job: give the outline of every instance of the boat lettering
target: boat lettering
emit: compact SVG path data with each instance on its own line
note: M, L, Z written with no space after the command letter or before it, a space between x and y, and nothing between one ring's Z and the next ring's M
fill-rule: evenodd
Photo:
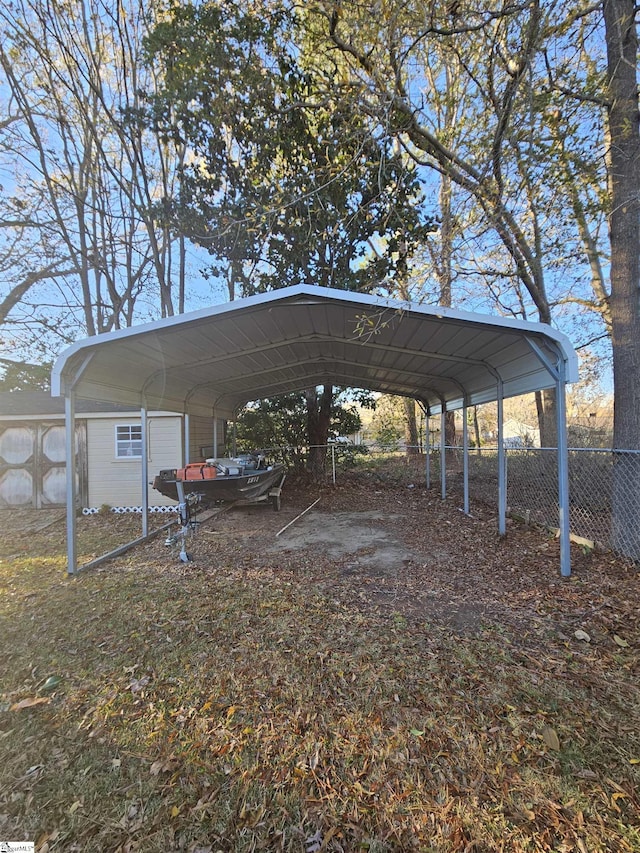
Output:
M252 476L254 477L249 477L247 480L247 485L255 483L259 481L259 477L257 476Z

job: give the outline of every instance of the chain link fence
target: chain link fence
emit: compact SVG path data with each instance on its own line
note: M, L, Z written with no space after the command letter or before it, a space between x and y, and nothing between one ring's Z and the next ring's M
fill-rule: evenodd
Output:
M640 558L640 451L571 448L568 455L570 514L570 529L573 534L595 543L597 547L613 550L635 559ZM530 521L552 527L558 526L557 453L556 449L536 449L507 450L507 503L512 512Z
M640 452L590 448L571 448L568 454L570 532L601 549L614 551L640 563ZM439 446L431 447L428 462L422 447L337 444L325 446L327 479L335 484L346 471L359 472L375 482L397 486L422 486L429 475L431 488L439 494L441 486L441 455ZM557 452L555 448L504 448L507 512L529 524L536 524L552 529L559 525ZM496 447L470 448L468 458L469 501L498 507L498 451ZM447 495L456 495L462 503L464 483L464 455L461 447L445 447ZM310 447L278 447L265 450L272 460L283 462L291 469L304 470L308 460Z
M603 549L615 551L640 561L640 451L616 451L609 449L571 448L568 457L571 533ZM557 452L555 448L505 448L507 512L529 523L557 529L559 520ZM327 473L335 482L344 470L370 468L381 481L399 485L424 484L428 469L432 489L439 491L441 482L440 447L432 448L428 466L422 448L344 447L328 446ZM492 447L469 450L468 475L470 500L496 506L498 498L498 450ZM463 496L463 450L448 446L445 450L447 494Z

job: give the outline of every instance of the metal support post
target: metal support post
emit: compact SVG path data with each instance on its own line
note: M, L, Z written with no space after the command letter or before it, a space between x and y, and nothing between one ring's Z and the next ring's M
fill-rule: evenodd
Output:
M502 380L498 380L498 387L497 411L498 433L498 529L500 537L506 535L506 475L505 466L504 433L503 398L503 385Z
M77 567L77 526L76 522L77 502L76 467L76 440L75 417L75 395L74 391L68 391L65 397L65 420L66 432L65 436L66 452L66 523L68 574L75 574Z
M570 511L568 457L568 446L566 416L566 399L565 366L563 360L560 356L558 367L558 377L556 385L556 403L558 450L558 488L561 576L566 577L571 576L570 543Z
M443 401L442 405L441 416L441 423L440 427L441 433L440 449L441 479L441 498L446 500L446 439L445 435L446 427L446 416L445 405Z
M148 489L148 462L149 458L148 447L148 432L149 424L147 414L146 404L141 407L141 436L142 440L141 455L141 502L142 524L142 535L147 537L148 533L149 498Z
M184 465L186 466L190 461L190 427L189 416L186 412L184 415L183 429L184 455Z
M463 407L462 411L463 417L463 511L469 516L469 456L468 433L468 427L467 418L468 414L466 397L463 402Z
M430 414L427 413L425 419L425 470L426 488L431 489L431 454L430 427Z

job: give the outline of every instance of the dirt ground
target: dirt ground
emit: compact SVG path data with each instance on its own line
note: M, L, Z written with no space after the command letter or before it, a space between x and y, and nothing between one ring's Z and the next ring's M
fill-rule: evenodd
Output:
M442 501L437 493L418 486L378 486L355 474L336 488L315 489L291 483L284 492L282 512L275 512L266 504L226 511L205 524L188 544L195 560L186 569L210 568L218 560L236 560L245 565L306 578L310 584L331 587L334 594L357 603L359 607L399 618L433 622L462 633L476 633L485 623L498 624L516 637L523 632L546 637L550 632L561 640L579 629L588 632L595 643L640 617L640 574L634 566L608 553L595 553L572 545L572 577L567 579L560 576L559 544L552 534L508 520L506 537L498 537L496 509L483 505L473 505L468 517L451 501ZM163 559L176 560L169 553Z

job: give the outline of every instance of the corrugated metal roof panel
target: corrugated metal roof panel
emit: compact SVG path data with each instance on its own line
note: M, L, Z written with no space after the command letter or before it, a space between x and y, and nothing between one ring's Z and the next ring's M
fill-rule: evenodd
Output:
M449 408L460 408L464 398L471 404L496 400L501 379L505 397L553 386L556 382L528 342L532 339L553 361L562 360L568 382L577 380L577 359L568 339L548 326L405 303L353 293L309 286L297 286L81 341L62 353L52 373L53 394L62 394L71 389L84 398L210 415L231 416L238 407L249 401L327 382L410 396L423 400L435 414L443 403Z

